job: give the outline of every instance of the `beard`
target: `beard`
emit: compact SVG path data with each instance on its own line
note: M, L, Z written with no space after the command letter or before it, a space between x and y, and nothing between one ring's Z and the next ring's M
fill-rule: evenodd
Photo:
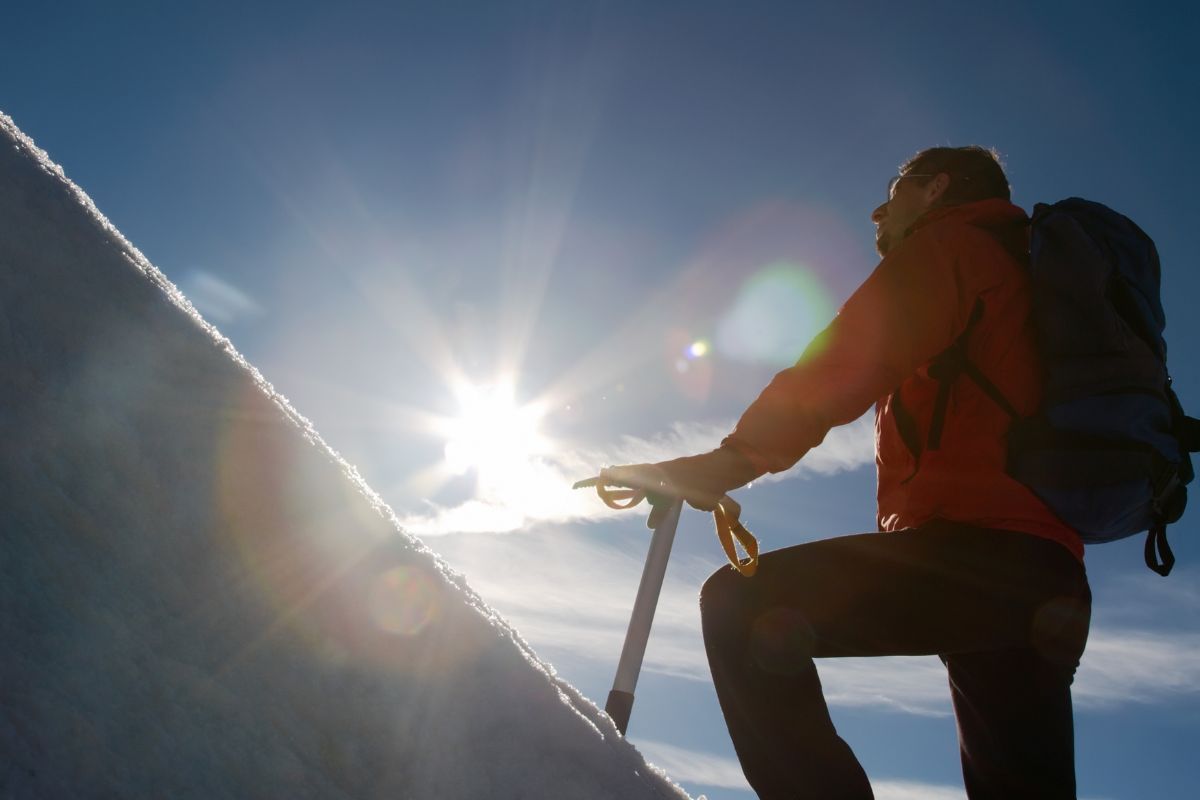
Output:
M877 230L876 239L876 250L880 257L885 257L892 246L891 238L887 230L881 227Z

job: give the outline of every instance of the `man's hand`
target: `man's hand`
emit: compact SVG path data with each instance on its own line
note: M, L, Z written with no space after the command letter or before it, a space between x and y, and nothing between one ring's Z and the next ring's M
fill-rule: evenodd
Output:
M644 491L653 508L648 521L648 527L655 528L675 498L682 498L695 508L711 512L724 495L758 477L760 473L748 459L732 447L723 446L707 453L650 464L641 464L610 467L601 471L601 477L605 483Z

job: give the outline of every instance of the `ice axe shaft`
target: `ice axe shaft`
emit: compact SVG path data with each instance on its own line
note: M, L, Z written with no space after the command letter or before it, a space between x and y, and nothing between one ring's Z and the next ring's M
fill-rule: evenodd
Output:
M626 734L634 699L634 692L644 656L684 499L676 496L655 525L612 689L607 699L605 709L622 735ZM720 498L713 511L718 537L734 569L744 576L753 576L757 567L759 550L757 541L739 521L741 506L726 494ZM646 481L627 474L619 477L612 474L613 470L601 470L601 475L576 482L573 488L595 488L602 501L611 508L621 510L632 508L648 497L647 489L633 487L643 484L664 488L668 484L661 479ZM746 551L746 558L738 558L734 540ZM650 521L656 520L660 506L651 513ZM665 500L672 495L664 492L658 497ZM622 468L628 473L638 467Z
M634 699L634 692L643 660L681 511L682 500L675 500L654 530L613 684L604 709L615 723L622 735L626 734Z

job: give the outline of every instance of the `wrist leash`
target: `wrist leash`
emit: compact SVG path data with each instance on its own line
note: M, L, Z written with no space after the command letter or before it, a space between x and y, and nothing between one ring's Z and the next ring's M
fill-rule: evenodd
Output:
M740 574L746 577L752 577L757 569L759 558L759 546L756 538L740 521L741 505L727 495L723 495L712 512L717 536L731 566ZM609 507L616 510L626 510L634 507L647 498L647 493L642 490L605 484L600 476L577 482L572 488L595 487L599 498ZM745 557L738 557L736 542L745 553Z

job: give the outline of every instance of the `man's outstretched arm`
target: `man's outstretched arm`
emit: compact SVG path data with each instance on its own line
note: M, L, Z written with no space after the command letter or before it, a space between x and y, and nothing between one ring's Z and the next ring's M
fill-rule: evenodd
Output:
M964 326L974 298L985 286L961 286L952 258L927 237L921 237L890 253L844 305L829 326L810 343L796 364L780 372L742 415L735 429L715 451L653 464L610 468L606 474L653 493L655 486L702 509L710 510L721 496L766 473L785 471L821 442L831 428L854 421L923 364L950 345Z

